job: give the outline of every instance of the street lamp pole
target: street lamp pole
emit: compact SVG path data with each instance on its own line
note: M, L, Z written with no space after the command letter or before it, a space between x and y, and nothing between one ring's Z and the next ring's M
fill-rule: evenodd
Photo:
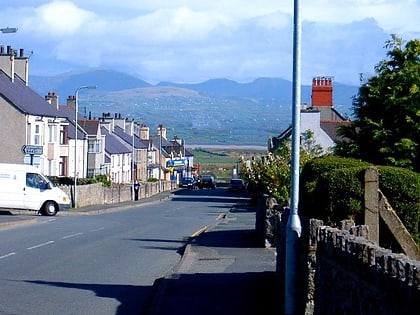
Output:
M161 183L161 175L162 169L161 160L162 140L162 129L163 127L161 123L159 126L159 160L159 192L163 191L162 190Z
M3 33L16 33L18 29L17 28L13 28L8 27L4 28L0 28L0 32Z
M82 89L96 89L96 86L81 86L75 90L75 137L74 158L74 208L78 207L77 206L77 177L78 173L77 168L77 149L78 143L77 139L78 135L78 99L79 91Z
M135 181L137 178L135 173L137 173L136 170L137 170L135 162L135 143L134 132L135 132L134 128L134 124L135 122L133 118L131 127L132 137L132 161L131 165L132 181L132 199L134 202L135 198L135 189L134 187Z
M289 216L286 229L286 250L285 273L285 315L295 315L297 312L297 302L298 294L297 290L298 282L297 272L298 266L298 242L301 235L301 224L298 212L299 185L300 149L300 117L301 95L301 31L300 6L300 0L294 0L294 21L293 44L293 100L292 117L292 152L291 175L291 200Z

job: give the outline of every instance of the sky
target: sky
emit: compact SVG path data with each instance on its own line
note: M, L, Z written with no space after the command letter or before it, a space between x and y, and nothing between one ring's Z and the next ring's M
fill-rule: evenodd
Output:
M292 80L293 50L293 18L294 0L148 0L106 0L1 0L0 28L11 27L19 28L16 33L0 34L0 44L18 49L23 48L30 59L30 75L46 76L89 69L110 69L130 74L153 84L163 81L183 83L196 83L217 78L225 78L241 82L250 82L257 78L268 77ZM303 84L309 84L314 76L332 76L336 82L359 85L361 73L365 76L374 74L374 66L386 56L385 42L394 34L405 40L420 39L420 0L300 0L300 14L302 22L301 61L301 76Z

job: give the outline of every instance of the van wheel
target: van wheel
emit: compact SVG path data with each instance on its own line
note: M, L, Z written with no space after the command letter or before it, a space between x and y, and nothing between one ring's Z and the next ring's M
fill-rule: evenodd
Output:
M57 208L54 202L51 201L47 201L44 205L43 209L42 214L48 216L52 216L56 215L57 211Z

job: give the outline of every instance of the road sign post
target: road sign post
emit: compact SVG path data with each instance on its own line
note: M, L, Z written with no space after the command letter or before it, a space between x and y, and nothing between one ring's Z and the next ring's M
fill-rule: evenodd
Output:
M33 165L34 160L34 156L41 156L43 153L43 148L42 146L32 145L23 145L21 149L22 153L26 155L30 155L30 165Z

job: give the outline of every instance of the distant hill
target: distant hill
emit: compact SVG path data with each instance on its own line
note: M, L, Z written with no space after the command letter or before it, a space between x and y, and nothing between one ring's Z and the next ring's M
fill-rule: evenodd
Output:
M144 87L150 87L150 84L142 80L123 73L109 70L98 69L96 70L81 72L70 72L55 76L44 77L42 76L30 76L29 81L29 86L43 96L50 92L55 92L62 98L66 98L71 95L74 95L76 89L81 86L87 85L89 86L96 85L101 92L109 92Z
M80 97L79 110L87 117L100 117L103 113L120 114L124 117L137 120L150 126L152 130L160 124L167 126L169 138L175 135L185 139L190 144L207 144L266 145L268 138L282 132L291 122L292 82L277 78L260 78L248 83L240 83L226 79L214 79L194 84L186 84L163 82L153 85L127 74L106 70L94 70L85 72L69 73L53 77L30 76L30 87L43 96L50 92L58 93L61 104L65 104L67 96L74 94L77 88L84 85L97 85L97 90L89 91L88 99ZM334 107L345 116L349 116L353 96L357 93L358 87L346 85L334 82ZM311 86L302 86L302 103L311 104Z
M195 84L180 84L169 82L161 82L156 86L175 86L195 90L208 96L245 98L263 100L275 100L283 104L288 104L292 103L292 82L278 78L258 78L251 82L247 83L240 83L226 79L214 79ZM350 105L353 97L357 93L358 87L338 83L334 83L334 100L337 105ZM311 104L311 86L302 85L302 102Z

